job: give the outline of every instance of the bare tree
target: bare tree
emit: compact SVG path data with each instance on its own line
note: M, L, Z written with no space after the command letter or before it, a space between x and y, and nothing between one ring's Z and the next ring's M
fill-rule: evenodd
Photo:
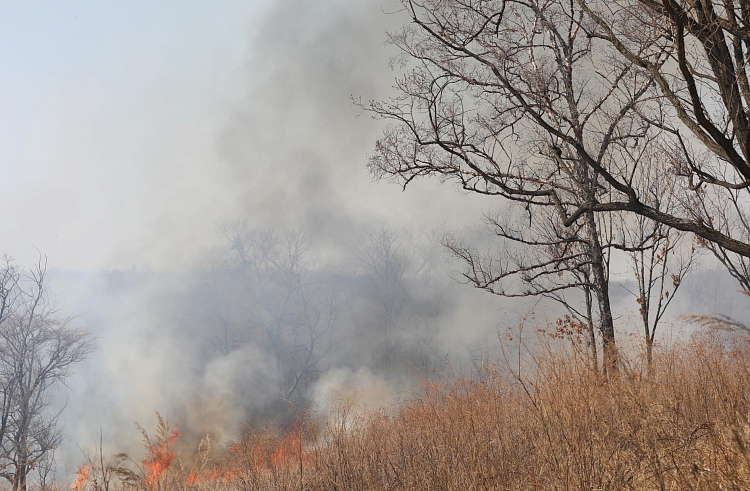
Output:
M432 176L452 180L468 191L510 199L533 212L535 206L554 209L563 225L592 224L594 213L630 212L673 229L697 235L747 291L750 266L750 216L747 197L750 187L750 86L747 63L750 52L750 4L745 0L572 0L526 1L504 0L401 0L411 22L390 38L403 52L399 60L409 72L397 82L398 97L364 106L376 115L392 122L378 142L370 165L375 175L399 179L405 185L417 177ZM655 148L663 150L660 166L676 179L679 198L670 208L655 206L636 178L646 171L641 157ZM601 324L605 344L613 335L604 315ZM600 268L591 263L594 281L605 287Z
M371 305L376 323L367 336L374 341L383 369L391 370L396 357L410 358L415 353L419 359L420 368L427 375L432 371L439 356L439 351L434 322L445 310L448 304L436 280L435 267L437 242L423 235L394 230L383 226L365 234L357 251L357 263L364 272L365 282L363 296Z
M542 297L552 300L566 309L568 316L558 322L581 327L585 330L592 370L598 370L598 359L595 330L596 312L595 299L600 293L592 277L592 254L590 242L586 240L586 231L580 223L565 228L553 213L543 209L531 215L516 217L506 211L486 217L489 227L501 241L499 248L481 254L476 247L452 236L444 238L444 245L467 266L461 276L472 285L503 297ZM611 238L607 235L611 228L600 219L597 228L604 266L605 280L609 281L609 253L611 249Z
M634 294L639 307L639 312L644 334L647 362L650 367L652 363L652 350L658 325L686 276L692 268L695 255L695 248L691 247L686 251L681 250L683 235L660 224L654 225L641 218L637 221L640 228L638 233L645 234L650 238L644 246L630 253L632 267L638 290ZM653 226L652 230L645 230L649 226Z
M10 482L15 491L26 490L29 473L36 469L43 469L60 443L61 437L58 421L61 409L55 407L51 398L51 389L65 381L74 365L83 360L92 348L87 331L71 327L69 318L60 317L50 304L47 288L46 258L41 259L28 275L23 275L7 257L0 275L2 282L0 303L4 312L0 317L0 392L2 399L0 418L0 475Z
M412 260L399 234L383 227L375 231L370 232L362 242L357 255L358 262L363 268L368 281L368 291L374 301L375 317L378 321L379 325L373 334L377 334L377 348L381 352L382 366L387 369L391 367L397 343L395 333L405 308L409 301Z
M636 285L635 291L628 290L635 298L639 308L639 316L644 336L647 364L651 367L653 346L658 326L678 290L693 267L697 253L694 244L686 243L686 234L639 215L618 214L616 230L619 242L614 246L623 250L627 253ZM669 170L659 165L661 154L657 154L638 176L639 188L643 190L645 200L656 209L673 209L679 206L676 202L679 198L676 188L676 178Z
M637 116L637 108L653 84L627 61L602 59L583 25L584 13L575 3L563 1L476 1L402 0L412 22L390 38L402 51L404 64L410 64L408 75L396 82L400 95L385 102L374 102L365 107L377 116L392 121L379 141L369 166L377 176L395 178L406 184L418 177L433 175L454 181L468 191L509 199L532 214L543 208L553 209L563 227L579 223L591 271L591 282L595 285L606 366L617 367L617 355L603 248L595 214L644 206L630 182L630 170L637 165L643 143L651 140L654 126ZM608 70L597 69L603 61Z
M435 238L430 236L417 237L417 248L420 257L418 262L421 266L418 277L414 279L411 285L409 297L410 301L405 316L405 332L410 352L406 358L412 370L420 370L422 378L429 379L441 373L445 366L447 348L442 337L441 323L456 306L456 298L450 291L451 284L449 272L441 269L443 249Z
M639 112L644 121L658 122L661 132L660 144L669 148L671 155L661 164L681 180L680 187L684 193L683 205L660 210L632 202L622 206L674 228L695 233L701 241L724 265L746 291L750 291L750 216L747 201L750 184L750 129L749 122L750 86L747 63L750 52L750 4L745 0L698 1L676 0L598 1L576 0L588 19L589 36L598 41L601 50L630 64L654 81L653 90Z

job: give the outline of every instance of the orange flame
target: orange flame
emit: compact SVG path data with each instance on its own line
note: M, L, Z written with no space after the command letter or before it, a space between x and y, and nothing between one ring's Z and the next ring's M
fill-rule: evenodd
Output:
M200 484L217 479L223 476L225 472L219 464L215 464L212 469L200 471L195 470L191 472L186 480L186 484L188 487Z
M196 471L192 471L186 480L186 485L190 487L191 486L195 485L202 481L200 473Z
M299 426L295 424L290 431L281 438L275 438L267 434L261 436L259 440L233 444L228 450L230 459L222 464L215 464L212 468L201 471L197 470L191 472L185 482L186 486L191 487L211 481L221 480L224 484L247 478L248 472L247 465L249 461L256 472L266 473L276 469L296 465L300 460L304 463L307 459Z
M223 483L228 483L246 477L247 473L239 470L234 464L230 464L224 471L221 477Z
M250 450L257 469L261 471L267 471L273 468L288 466L305 459L306 457L303 446L299 425L294 424L291 430L281 439L277 441L271 442L270 448L262 445L257 445Z
M150 486L157 484L165 473L169 468L174 460L176 455L173 449L174 444L180 436L178 429L174 429L167 439L149 447L151 458L143 461L144 468L146 471L146 484Z
M88 481L89 475L90 470L92 469L92 465L85 465L78 468L76 481L69 487L72 489L78 491L83 491Z

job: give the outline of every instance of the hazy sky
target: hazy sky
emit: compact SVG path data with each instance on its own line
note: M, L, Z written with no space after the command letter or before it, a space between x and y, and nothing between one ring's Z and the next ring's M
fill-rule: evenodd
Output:
M460 197L447 186L436 192L435 183L419 183L404 194L394 185L373 183L364 166L379 132L377 123L358 115L349 97L383 97L396 76L386 65L393 49L384 46L387 28L400 23L390 0L335 1L272 0L191 2L5 2L0 23L0 152L0 193L6 210L0 233L1 248L27 266L40 248L54 267L68 269L179 268L215 240L218 223L241 219L256 224L306 227L335 245L347 240L341 236L367 220L392 220L402 225L457 226L469 219L476 221L483 205L477 198Z

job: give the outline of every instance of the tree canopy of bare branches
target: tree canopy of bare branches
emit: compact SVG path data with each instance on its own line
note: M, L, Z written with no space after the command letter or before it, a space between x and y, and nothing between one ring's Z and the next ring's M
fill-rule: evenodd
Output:
M377 176L396 178L407 184L416 177L432 175L458 182L464 189L481 194L503 197L519 205L532 214L544 209L554 210L563 226L579 225L586 248L579 253L591 267L592 281L596 286L606 364L616 366L616 352L604 254L594 213L620 210L621 204L639 200L635 189L617 180L621 175L628 182L628 168L637 164L643 149L628 144L634 139L649 139L649 127L632 111L652 86L652 81L634 71L629 63L616 63L606 71L596 70L599 60L582 25L582 11L572 2L479 2L403 1L413 21L390 38L400 48L410 71L397 82L400 95L384 102L372 102L368 107L375 115L391 121L370 160L370 168ZM625 80L631 90L619 91Z
M435 277L436 254L432 239L416 233L409 233L382 226L368 232L363 236L356 253L356 263L363 279L362 297L374 314L375 321L367 333L377 354L376 366L385 370L393 370L395 358L400 357L402 362L417 356L425 376L429 376L439 356L438 344L432 323L450 307ZM419 347L414 354L415 345Z
M396 81L397 96L361 105L375 116L389 122L368 164L376 177L393 179L407 186L413 179L430 176L455 182L467 191L504 198L527 212L531 230L535 215L550 216L584 240L599 303L600 327L605 344L615 336L608 314L604 250L613 244L601 244L600 216L618 212L623 217L638 216L673 230L695 234L747 289L750 252L750 236L746 194L750 188L750 134L747 98L750 94L746 64L750 42L750 7L746 1L600 0L401 0L410 21L389 38L401 50L398 59L406 73ZM497 273L481 267L476 286L490 287L514 268L501 268ZM646 178L656 168L666 187ZM637 244L619 244L622 249L634 251ZM667 189L675 198L662 199Z
M590 37L603 41L623 62L630 63L653 79L653 96L640 112L644 120L660 127L664 146L670 149L670 156L664 162L681 181L685 204L666 213L684 221L676 228L693 232L703 239L703 243L728 269L746 292L750 286L749 266L750 230L748 226L748 190L750 186L750 130L748 126L750 95L747 63L750 44L750 3L744 0L698 1L652 0L601 2L577 1L589 20ZM668 225L675 226L668 218L657 215L656 219Z
M83 360L93 347L86 331L72 327L69 318L60 317L48 300L46 259L41 259L28 274L24 274L9 258L5 256L0 272L0 475L10 483L15 491L26 490L28 474L35 470L42 472L49 466L53 451L61 444L61 433L57 423L61 409L53 404L50 393L52 388L65 381L74 365Z

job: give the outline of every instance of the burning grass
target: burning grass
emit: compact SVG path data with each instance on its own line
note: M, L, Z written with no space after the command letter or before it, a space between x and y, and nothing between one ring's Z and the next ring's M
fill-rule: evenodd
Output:
M620 490L750 489L750 352L746 340L727 341L709 335L658 354L653 371L625 370L617 380L606 381L591 372L584 361L550 354L538 359L533 373L527 375L492 369L483 379L455 378L437 386L431 383L402 407L374 413L357 413L350 403L315 428L306 422L282 431L278 428L250 432L215 462L204 456L193 469L185 469L176 456L157 479L144 478L127 484L144 489L218 490L225 489L353 490L494 489L510 490L585 489ZM83 491L87 478L82 471L73 488ZM158 451L150 456L172 456Z

